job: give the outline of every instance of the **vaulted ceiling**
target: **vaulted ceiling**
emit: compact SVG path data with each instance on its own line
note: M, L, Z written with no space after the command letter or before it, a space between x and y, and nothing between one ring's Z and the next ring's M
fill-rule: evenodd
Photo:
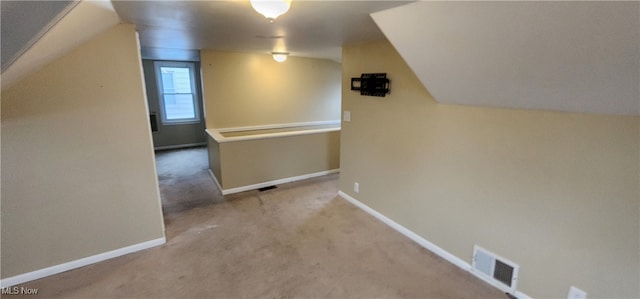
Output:
M300 56L329 59L341 61L341 45L385 38L370 17L370 13L402 5L414 1L318 1L294 0L289 11L271 23L251 7L248 0L180 1L110 1L106 0L64 1L59 2L43 1L2 0L2 88L8 86L33 70L56 58L70 48L84 41L87 35L94 35L113 25L114 18L126 23L134 23L138 31L143 54L152 52L154 57L164 59L177 59L181 57L190 57L190 50L210 49L215 50L269 53L273 51L290 52L292 56ZM41 43L53 35L58 42ZM21 61L13 65L18 55Z
M446 2L419 2L375 13L372 17L390 41L436 100L443 103L593 113L640 115L640 2L524 2L516 1L500 2Z
M47 1L2 1L2 87L63 54L69 49L120 21L136 24L143 50L170 53L185 50L206 49L268 53L272 51L287 51L292 55L341 60L341 45L385 38L391 42L436 100L442 103L594 113L640 115L640 2L503 2L359 1L312 1L294 0L290 11L271 23L253 10L247 0L211 1L104 1L60 2L51 4Z
M33 37L38 37L43 34L61 18L76 4L72 1L0 1L1 38L1 63L3 71L37 40Z
M85 1L69 3L61 9L58 15L47 9L43 12L38 12L43 6L33 4L41 4L48 1L28 1L11 1L14 9L2 11L2 24L3 35L1 36L2 48L11 48L16 50L9 53L2 52L2 60L11 62L6 67L3 65L1 80L1 88L4 90L28 75L34 72L102 32L117 24L119 19L112 6L110 1ZM25 30L20 28L31 21L44 25L40 28ZM13 12L21 12L21 17L4 18L5 14L10 14ZM5 30L11 30L14 37L4 36ZM15 43L10 46L4 44ZM2 0L3 4L7 0ZM8 6L2 6L3 9Z

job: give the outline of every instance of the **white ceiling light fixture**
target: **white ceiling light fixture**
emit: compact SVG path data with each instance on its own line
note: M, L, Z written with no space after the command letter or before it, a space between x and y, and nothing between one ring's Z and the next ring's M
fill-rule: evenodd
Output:
M272 52L272 56L275 61L280 62L284 62L287 58L289 54L288 52Z
M263 15L272 22L279 16L287 12L291 5L292 0L250 0L252 7L259 13Z

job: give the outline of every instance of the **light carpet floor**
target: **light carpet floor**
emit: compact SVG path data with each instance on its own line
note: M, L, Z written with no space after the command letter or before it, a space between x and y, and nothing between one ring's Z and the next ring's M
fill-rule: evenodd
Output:
M338 174L282 185L276 189L263 192L253 191L222 197L207 173L206 149L197 148L158 153L157 162L165 216L167 244L27 283L21 286L38 289L38 298L116 298L133 297L156 298L508 298L504 294L428 251L337 196Z

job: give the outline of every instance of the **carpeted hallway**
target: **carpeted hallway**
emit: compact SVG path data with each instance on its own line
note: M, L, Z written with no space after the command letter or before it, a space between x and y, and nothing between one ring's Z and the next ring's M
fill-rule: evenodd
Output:
M86 298L144 297L161 298L508 298L504 294L429 252L337 196L337 174L280 186L276 189L262 192L253 191L222 197L207 173L207 153L204 147L157 153L157 163L165 217L167 244L154 248L31 282L22 286L39 289L37 297Z

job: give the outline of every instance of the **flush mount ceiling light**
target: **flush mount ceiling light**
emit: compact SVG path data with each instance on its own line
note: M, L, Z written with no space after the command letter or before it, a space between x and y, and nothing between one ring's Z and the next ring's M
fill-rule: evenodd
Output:
M292 0L250 0L252 7L259 13L263 15L272 22L279 16L285 13L289 10Z
M288 52L272 52L272 56L275 61L280 62L284 62L287 58L289 54Z

